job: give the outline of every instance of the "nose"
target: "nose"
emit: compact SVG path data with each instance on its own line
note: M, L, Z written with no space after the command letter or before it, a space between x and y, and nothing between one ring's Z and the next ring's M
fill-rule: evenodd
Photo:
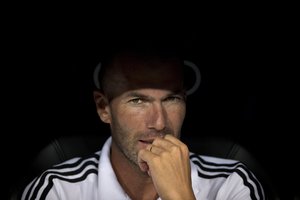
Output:
M157 131L161 131L165 129L166 127L167 118L167 114L165 109L161 103L157 103L159 104L153 104L152 107L151 111L149 113L148 120L149 118L148 124L148 128L154 129Z

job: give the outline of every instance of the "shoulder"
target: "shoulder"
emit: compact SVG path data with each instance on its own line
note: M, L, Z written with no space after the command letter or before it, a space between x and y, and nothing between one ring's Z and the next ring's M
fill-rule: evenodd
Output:
M62 163L54 166L51 168L45 171L36 178L26 187L22 196L22 200L33 199L45 199L49 192L56 188L52 186L58 185L62 188L66 189L70 183L80 183L84 182L89 175L93 174L97 176L98 172L98 167L100 155L100 151L85 157L79 157L73 158Z
M208 156L199 155L194 153L190 153L190 159L194 166L196 167L198 174L199 177L210 179L223 177L226 178L232 174L233 173L241 169L245 168L245 166L241 163L239 161L221 158Z
M264 199L264 192L262 187L260 183L252 172L242 163L236 160L207 156L199 155L194 153L190 153L190 159L192 164L192 168L196 171L197 176L202 182L206 182L213 183L214 187L218 186L216 193L222 190L229 191L232 193L236 193L244 191L250 195L251 199Z

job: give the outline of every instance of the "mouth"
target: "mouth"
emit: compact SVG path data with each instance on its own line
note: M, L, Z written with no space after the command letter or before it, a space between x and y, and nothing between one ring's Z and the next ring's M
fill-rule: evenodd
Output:
M154 140L155 139L148 139L144 140L140 140L138 141L144 144L152 144Z
M159 137L162 138L163 138L163 135L161 134L159 135L158 135L150 137L146 137L142 138L139 140L138 140L140 145L141 145L142 148L146 148L148 145L152 144L155 139Z

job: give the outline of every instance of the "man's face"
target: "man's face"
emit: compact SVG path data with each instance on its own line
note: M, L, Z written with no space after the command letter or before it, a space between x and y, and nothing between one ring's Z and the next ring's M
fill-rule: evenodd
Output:
M136 164L137 164L137 156L140 149L144 148L157 137L161 137L167 134L173 135L179 138L182 124L184 119L186 110L185 103L185 98L182 83L182 74L180 74L179 65L177 62L161 62L157 60L152 62L146 62L129 57L123 57L116 61L118 71L115 72L111 89L113 90L114 96L108 105L109 115L108 123L110 123L112 134L113 142L120 152L124 154L127 159Z

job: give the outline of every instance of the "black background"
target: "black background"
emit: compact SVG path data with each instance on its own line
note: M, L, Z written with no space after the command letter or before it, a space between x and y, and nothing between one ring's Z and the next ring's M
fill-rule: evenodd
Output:
M298 118L296 110L296 96L298 92L296 81L294 58L296 54L292 48L294 43L293 30L289 25L281 22L260 21L260 23L230 23L224 20L222 23L212 24L208 26L201 24L196 28L187 28L188 26L177 26L173 29L166 28L134 29L127 27L107 28L96 24L91 28L83 23L79 24L62 24L58 25L48 22L29 24L19 24L6 41L8 54L3 75L5 94L2 99L8 104L3 104L4 117L9 121L4 121L3 136L6 140L3 144L3 158L8 185L13 185L19 178L23 176L24 170L39 150L53 138L60 135L67 135L81 133L89 133L102 134L100 130L106 130L106 126L98 119L93 101L92 90L94 86L92 78L94 69L98 62L102 43L124 34L144 34L150 36L162 34L180 40L184 40L186 45L186 58L192 61L200 68L202 81L198 91L188 97L187 117L183 127L183 136L195 138L199 136L212 135L223 136L237 140L247 148L260 160L272 177L279 193L284 197L292 197L293 193L299 192L299 159L299 155L296 124Z

